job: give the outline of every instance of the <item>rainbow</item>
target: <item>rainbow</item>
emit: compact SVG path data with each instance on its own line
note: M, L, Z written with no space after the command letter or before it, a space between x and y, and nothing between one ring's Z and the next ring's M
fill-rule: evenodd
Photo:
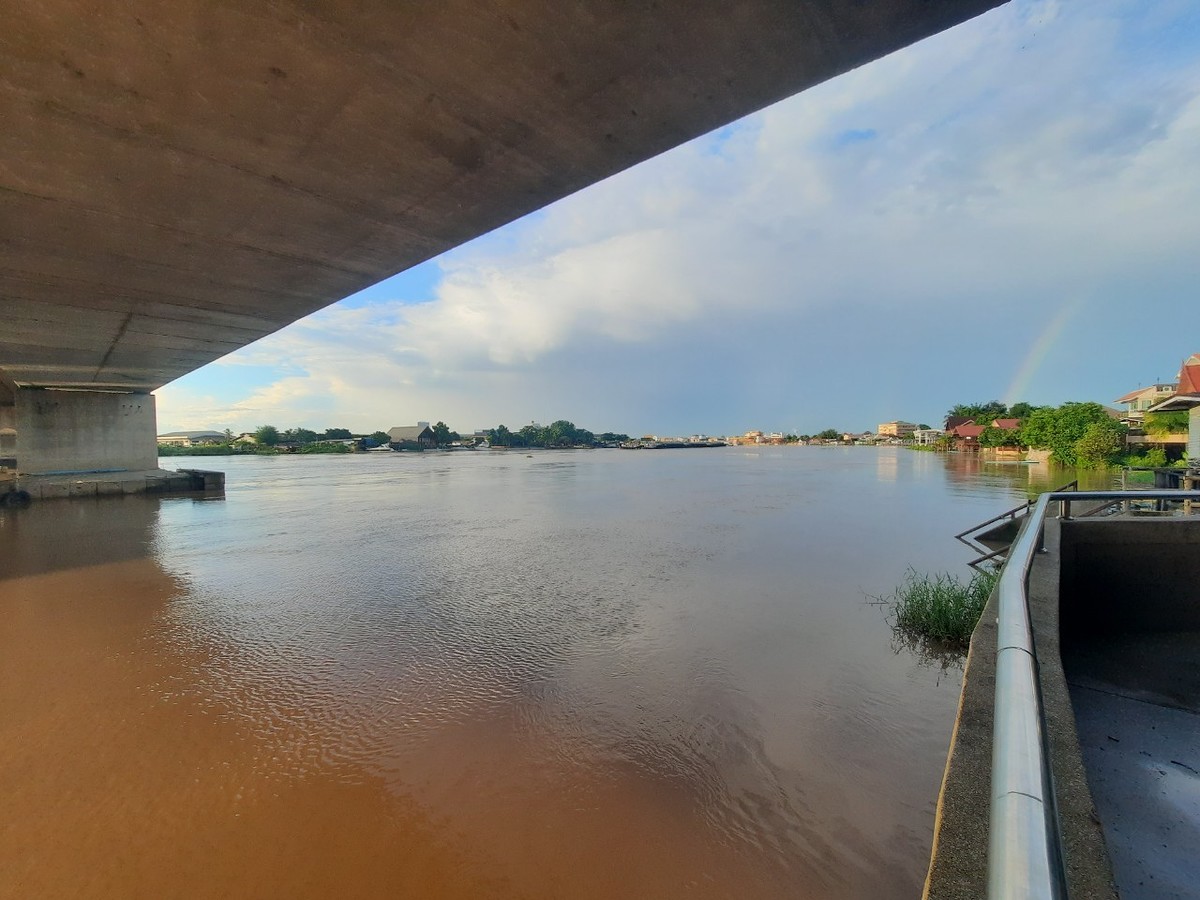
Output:
M1025 399L1024 395L1032 383L1035 374L1066 327L1068 323L1083 306L1083 299L1078 297L1066 302L1046 326L1030 347L1004 394L1003 401L1008 407Z

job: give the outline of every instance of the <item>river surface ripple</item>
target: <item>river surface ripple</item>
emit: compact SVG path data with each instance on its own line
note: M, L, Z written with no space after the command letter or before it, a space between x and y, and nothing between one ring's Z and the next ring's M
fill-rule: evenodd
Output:
M887 594L907 569L963 571L968 554L950 535L1023 500L1030 469L889 448L431 453L198 460L229 475L224 500L132 498L44 503L0 517L0 896L11 897L190 897L869 898L918 896L927 861L937 792L962 675L897 643L871 595Z

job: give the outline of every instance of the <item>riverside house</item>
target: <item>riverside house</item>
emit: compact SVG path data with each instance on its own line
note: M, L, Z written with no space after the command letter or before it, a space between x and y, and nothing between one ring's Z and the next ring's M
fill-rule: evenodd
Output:
M157 443L161 445L170 445L184 447L206 444L218 444L223 443L228 439L224 433L213 431L181 431L161 434L157 436Z
M427 425L418 424L414 426L399 426L391 428L388 432L389 438L389 444L393 450L424 450L436 447L436 438L431 428Z
M1113 402L1124 406L1121 416L1120 421L1133 429L1140 429L1143 425L1145 412L1175 394L1178 387L1176 382L1170 383L1158 383L1143 387L1128 393Z
M1191 467L1200 467L1200 352L1186 359L1181 368L1175 394L1149 408L1147 412L1166 412L1186 410L1189 412L1189 426L1187 446L1188 459Z

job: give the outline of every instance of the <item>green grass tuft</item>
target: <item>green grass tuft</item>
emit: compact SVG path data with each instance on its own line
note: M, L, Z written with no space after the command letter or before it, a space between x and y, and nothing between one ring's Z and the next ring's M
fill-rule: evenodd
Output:
M891 597L879 598L880 602L890 608L895 627L906 634L943 642L965 644L969 639L998 578L998 572L976 572L965 584L956 576L947 573L921 574L909 568L902 584L897 588Z

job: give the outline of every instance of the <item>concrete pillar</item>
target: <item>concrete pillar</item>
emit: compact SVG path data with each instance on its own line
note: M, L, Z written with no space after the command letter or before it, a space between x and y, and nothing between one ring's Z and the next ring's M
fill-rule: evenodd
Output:
M15 456L18 470L24 474L71 473L148 470L157 468L156 415L155 398L150 394L28 388L18 387L15 391Z
M16 414L15 409L15 386L9 384L0 371L0 467L6 466L15 469Z
M1189 411L1188 461L1192 466L1200 465L1200 405L1195 405Z

